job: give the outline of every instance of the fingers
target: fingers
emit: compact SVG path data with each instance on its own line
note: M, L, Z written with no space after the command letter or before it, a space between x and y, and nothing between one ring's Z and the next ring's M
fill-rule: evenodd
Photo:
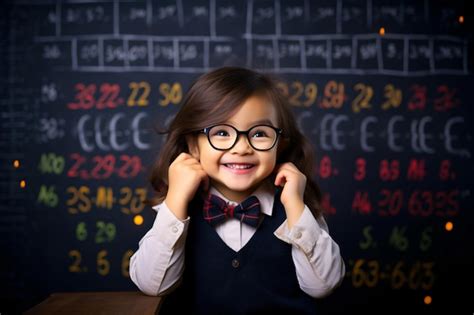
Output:
M177 167L179 166L179 168L184 167L189 168L196 172L199 176L201 178L201 182L206 190L209 188L210 182L209 178L207 174L204 170L200 162L200 161L190 154L185 152L181 152L176 158L173 162L172 164L174 164L176 168Z
M172 164L181 164L185 165L190 166L198 165L199 167L201 165L200 161L195 158L191 155L183 152L174 160Z
M188 153L184 152L182 152L176 157L175 161L179 162L191 160L189 161L195 161L199 162L199 160L197 159L192 155Z
M203 188L207 191L209 188L210 182L208 174L205 172L202 166L199 161L194 158L182 162L185 164L189 167L195 171L200 175Z
M183 161L188 159L193 156L187 153L183 152L182 153L178 155L174 161L177 162Z
M280 170L277 175L275 179L275 183L273 183L277 186L281 186L283 187L287 180L287 175L288 177L287 170Z
M277 173L275 180L275 185L277 186L281 186L283 187L287 180L288 172L290 171L286 168L285 164L283 164L278 168Z
M297 167L291 162L286 162L284 163L283 163L276 165L275 169L277 172L283 169L286 169L295 171L299 171Z
M293 163L289 162L281 164L275 170L276 174L275 183L276 186L281 186L283 187L286 182L287 182L289 177L296 175L301 173L296 167Z

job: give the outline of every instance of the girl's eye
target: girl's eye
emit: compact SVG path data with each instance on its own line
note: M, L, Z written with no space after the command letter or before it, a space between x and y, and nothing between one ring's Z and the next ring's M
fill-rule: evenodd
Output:
M267 137L267 133L266 135L265 131L255 131L253 135L253 137Z
M228 132L224 130L218 130L212 133L214 134L211 135L216 136L227 136L228 134Z

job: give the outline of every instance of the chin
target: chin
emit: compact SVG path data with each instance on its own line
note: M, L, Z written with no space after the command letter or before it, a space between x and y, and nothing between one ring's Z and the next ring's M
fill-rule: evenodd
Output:
M256 181L251 184L242 186L240 186L240 189L236 187L235 190L238 191L243 191L241 192L248 191L253 191L257 189L262 183L262 181Z
M254 182L250 183L245 183L239 184L234 181L232 184L222 184L228 189L237 192L245 192L251 190L253 190L258 185Z

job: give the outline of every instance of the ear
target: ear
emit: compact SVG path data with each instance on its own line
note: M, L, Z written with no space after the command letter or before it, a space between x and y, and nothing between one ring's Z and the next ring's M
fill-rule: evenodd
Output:
M188 148L189 154L190 154L195 158L198 160L200 160L200 156L199 149L197 142L197 137L189 135L186 135L186 140Z

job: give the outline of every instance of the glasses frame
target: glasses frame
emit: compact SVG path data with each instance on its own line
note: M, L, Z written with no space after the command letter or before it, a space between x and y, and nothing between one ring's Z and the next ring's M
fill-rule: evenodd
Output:
M245 131L241 131L229 124L222 123L220 124L216 124L197 131L198 133L202 133L206 135L209 143L214 149L221 151L226 151L232 149L239 140L241 134L245 135L247 139L248 144L255 150L260 151L268 151L272 149L278 141L279 138L283 131L283 129L275 127L271 125L265 124L256 125L252 127ZM215 147L212 143L210 139L209 132L212 128L218 126L222 125L230 127L236 131L237 135L233 145L226 149L220 149ZM266 126L272 128L276 133L276 137L274 142L270 148L264 150L255 148L252 144L249 135L250 130L260 126Z

